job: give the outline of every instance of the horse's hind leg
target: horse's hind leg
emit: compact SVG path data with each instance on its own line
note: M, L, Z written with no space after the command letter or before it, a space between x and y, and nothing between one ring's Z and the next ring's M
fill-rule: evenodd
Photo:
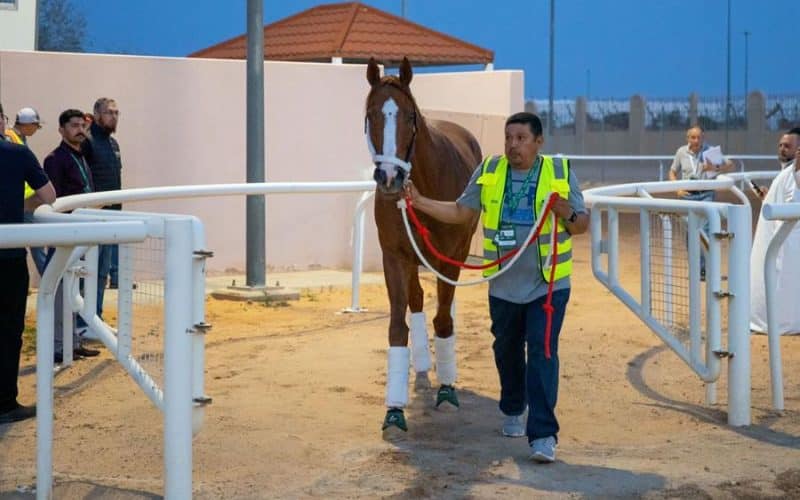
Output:
M437 379L441 385L437 395L437 409L444 403L448 403L454 407L458 407L459 403L454 386L457 375L455 349L454 320L451 314L451 308L454 298L455 287L438 279L437 284L437 292L438 304L437 313L434 319L436 367ZM459 274L458 268L449 265L441 271L446 276L452 279L457 279Z
M411 266L408 278L408 300L410 313L410 333L411 355L415 376L414 387L416 391L428 390L431 386L428 373L431 367L431 361L427 328L426 323L426 316L423 310L424 293L419 281L417 266Z

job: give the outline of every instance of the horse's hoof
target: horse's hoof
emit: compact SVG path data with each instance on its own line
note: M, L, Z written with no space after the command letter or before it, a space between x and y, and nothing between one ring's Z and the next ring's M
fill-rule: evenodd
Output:
M458 409L460 406L456 391L454 387L450 385L442 385L437 392L436 407L438 409Z
M387 412L382 427L382 431L386 431L392 428L396 428L406 432L408 429L403 410L399 408L390 408Z
M416 375L414 383L414 392L425 392L430 389L431 389L432 385L429 377L428 372L416 372Z

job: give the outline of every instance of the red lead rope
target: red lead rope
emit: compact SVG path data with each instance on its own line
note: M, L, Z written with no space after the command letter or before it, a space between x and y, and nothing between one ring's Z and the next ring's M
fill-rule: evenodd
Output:
M415 211L410 197L406 195L405 199L408 214L410 219L429 251L438 259L446 263L467 269L482 270L496 266L511 258L522 249L532 244L539 236L547 217L551 214L553 205L559 196L555 193L551 193L540 215L539 222L533 234L524 244L493 261L482 265L474 265L455 260L443 254L435 248L430 240L430 231L422 225ZM557 261L558 235L553 240L553 261L551 267L546 301L542 307L546 315L546 326L544 344L546 360L551 358L550 346L552 322L552 317L554 310L552 303L552 298ZM554 222L554 231L558 228Z

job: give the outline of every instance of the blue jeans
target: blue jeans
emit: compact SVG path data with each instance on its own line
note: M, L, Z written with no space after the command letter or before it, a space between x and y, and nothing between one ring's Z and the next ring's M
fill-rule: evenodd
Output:
M115 245L99 245L98 262L98 273L97 296L97 313L98 317L102 318L104 293L106 288L107 282L111 267L112 259L112 249Z
M118 278L119 256L119 245L112 245L111 256L111 261L109 269L109 285L115 288L118 286Z
M685 196L680 197L682 200L693 201L715 201L715 190L710 190L708 191L691 191ZM700 259L700 271L702 276L704 276L706 271L705 258L702 245L701 244ZM707 219L706 219L701 229L706 233L706 235L710 238L709 232L710 230L710 225Z
M527 406L529 411L526 431L529 441L550 436L557 437L559 426L555 413L559 380L558 340L571 290L566 289L553 292L552 304L554 309L550 345L551 359L546 358L544 349L546 316L542 307L546 300L546 296L525 304L518 304L489 296L490 315L492 322L491 330L495 338L493 349L501 387L499 407L505 415L521 415ZM527 343L527 363L525 353Z
M44 248L40 247L30 247L29 249L32 260L40 276L43 275L45 267L47 260L47 255ZM24 212L24 223L34 223L33 214L32 212Z

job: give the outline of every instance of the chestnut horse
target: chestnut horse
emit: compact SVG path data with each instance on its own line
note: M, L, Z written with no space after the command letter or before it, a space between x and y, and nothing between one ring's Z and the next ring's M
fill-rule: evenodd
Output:
M371 88L366 101L365 129L367 142L375 164L374 177L376 182L375 215L391 312L389 340L386 398L387 412L382 429L397 428L407 430L403 409L408 403L409 364L411 358L416 374L415 387L418 391L430 387L427 373L431 367L425 314L423 310L423 294L418 275L419 261L408 238L397 203L402 196L405 182L409 177L422 195L436 199L454 201L461 194L482 158L479 143L467 130L451 122L427 120L422 116L409 87L412 77L411 63L405 57L400 67L399 76L380 76L380 69L373 58L369 62L366 75ZM459 407L454 385L456 377L455 340L451 307L454 296L454 287L439 280L437 284L438 308L433 320L437 378L440 385L435 406L446 404ZM466 259L478 217L463 225L445 224L419 213L424 225L429 228L434 246L449 257L462 261ZM425 253L429 262L450 279L457 280L460 270L457 266L442 263L432 255ZM406 310L411 310L411 349L409 349L409 328L406 323Z

